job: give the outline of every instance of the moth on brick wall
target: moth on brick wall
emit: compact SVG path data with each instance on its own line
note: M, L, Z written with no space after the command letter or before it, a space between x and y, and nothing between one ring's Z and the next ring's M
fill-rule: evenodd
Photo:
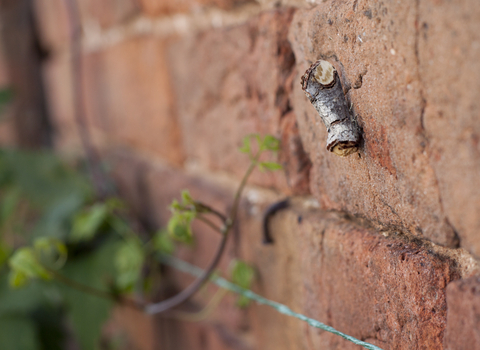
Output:
M319 114L325 125L328 131L327 144L326 148L335 154L344 157L358 150L360 139L360 134L358 126L350 109L344 94L340 78L336 70L330 62L323 60L319 60L310 66L302 77L301 84L306 95Z

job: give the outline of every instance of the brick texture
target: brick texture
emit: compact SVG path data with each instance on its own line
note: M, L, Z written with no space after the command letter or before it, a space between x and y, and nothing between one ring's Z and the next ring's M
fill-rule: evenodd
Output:
M287 29L293 13L290 9L265 13L243 25L225 29L213 30L184 39L173 45L170 50L170 61L173 69L174 83L177 105L187 160L204 169L225 171L240 179L249 163L248 158L239 156L238 149L244 136L253 133L280 135L280 120L289 110L289 94L294 57L287 39ZM273 186L288 191L284 177L267 173L253 176L252 182L266 186Z
M337 208L384 225L394 226L418 236L427 238L442 245L455 246L459 243L457 234L442 206L444 200L429 150L424 121L425 96L423 92L427 84L433 86L433 81L420 78L418 21L419 11L414 1L398 2L383 2L349 3L327 2L312 9L297 11L291 26L289 38L295 53L298 74L294 88L294 109L299 123L302 140L313 162L311 188L324 208ZM363 130L363 145L359 153L346 158L337 157L325 150L326 131L318 115L301 90L299 77L311 63L320 58L328 58L335 63L347 89L351 88L348 96L353 104L353 109ZM451 15L445 7L445 15ZM458 171L451 166L451 171Z
M165 60L165 41L150 37L145 37L134 40L129 40L101 51L89 54L85 58L85 96L88 116L94 126L110 137L125 145L149 152L171 163L181 164L183 160L183 154L179 130L170 82L170 73Z
M364 223L338 213L321 211L307 204L312 202L300 196L293 200L293 206L275 215L269 223L276 243L264 246L261 242L261 212L274 198L249 196L248 192L241 206L241 216L220 266L220 271L228 276L228 265L231 258L239 257L254 265L258 274L254 287L255 291L268 298L288 305L294 310L326 323L346 333L375 344L385 349L442 349L444 339L447 315L446 288L449 282L471 273L471 266L461 263L459 252L451 252L392 231L381 234ZM194 349L290 349L294 348L357 349L353 344L325 332L320 332L295 319L286 317L267 307L252 304L246 312L235 308L233 296L228 296L206 322L193 326L181 322L159 325L164 338L166 329L173 326L176 331L190 336L180 338L166 349ZM117 156L118 175L125 193L132 202L140 204L134 197L143 198L158 224L167 220L166 204L178 195L180 188L189 188L193 195L221 210L226 210L231 200L228 188L197 177L184 175L173 169L148 167L131 156ZM178 255L199 266L206 266L220 238L200 224L195 227L197 243L194 248L181 248ZM192 311L205 304L213 294L215 288L211 287L194 298L189 305ZM169 277L177 287L184 287L192 281L191 277L170 270ZM143 180L132 181L133 168ZM131 185L143 183L140 187Z
M284 172L254 173L240 205L240 218L232 232L218 271L227 277L232 258L242 258L254 266L258 274L253 288L257 293L384 349L479 349L478 304L478 261L480 254L480 190L476 184L480 171L479 125L480 13L474 0L378 1L230 0L79 0L85 39L83 86L89 128L124 197L146 233L165 226L169 217L168 205L184 189L221 211L229 211L235 189L250 161L237 150L245 134L272 134L281 140L280 153L268 159L282 163ZM209 349L216 350L359 349L350 342L255 303L243 311L235 306L236 295L228 294L209 318L197 324L165 318L152 318L118 309L114 321L130 335L132 345L144 350ZM57 151L81 150L73 117L68 22L62 0L35 0L39 42L48 54L42 70ZM363 133L360 151L343 159L325 150L326 129L301 89L299 79L311 63L321 58L330 60L336 67ZM195 222L196 245L178 247L177 256L203 268L211 261L221 237L202 223ZM167 267L162 273L162 287L153 297L160 300L186 287L194 278ZM274 245L262 245L262 214L269 204L290 195L292 206L277 213L269 220ZM217 288L209 285L183 306L181 310L198 311L211 299Z
M197 11L205 7L212 6L220 8L225 10L234 8L240 5L253 2L253 0L139 0L142 10L148 15L153 16L193 11Z
M417 34L420 72L425 102L425 111L423 117L423 123L427 139L429 158L438 181L444 212L453 228L454 227L461 239L461 245L480 257L480 214L480 189L477 183L480 172L480 125L479 121L480 103L478 99L480 84L477 75L480 70L480 24L477 20L480 16L480 10L475 1L463 1L455 3L429 1L420 3Z
M448 306L447 319L447 326L445 338L445 349L452 350L458 350L467 349L471 350L480 349L480 281L478 276L464 280L460 280L450 284L447 289L447 302Z

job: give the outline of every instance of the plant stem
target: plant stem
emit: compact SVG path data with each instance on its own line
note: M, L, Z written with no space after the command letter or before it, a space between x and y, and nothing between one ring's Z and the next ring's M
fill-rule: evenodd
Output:
M223 254L225 248L228 235L235 222L242 193L251 174L256 166L261 153L261 151L258 151L251 163L248 169L244 175L234 197L234 203L229 217L224 219L224 225L220 231L223 236L213 259L210 264L196 280L185 289L176 295L158 303L145 305L145 311L149 314L155 314L164 312L183 303L199 290L208 280L211 276L214 270L218 264Z
M203 216L198 216L195 218L203 222L213 229L215 231L222 233L222 231L220 227L219 227L211 221Z

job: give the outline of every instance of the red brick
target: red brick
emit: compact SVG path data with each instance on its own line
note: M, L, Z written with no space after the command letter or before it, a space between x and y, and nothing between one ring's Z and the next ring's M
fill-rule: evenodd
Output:
M56 50L68 47L70 40L70 22L68 13L65 4L65 0L34 0L34 5L36 20L38 27L42 45L48 50ZM75 0L79 10L80 19L83 27L87 26L109 27L124 22L139 12L136 0Z
M64 153L70 153L74 152L81 147L77 125L74 118L71 72L71 62L69 54L59 54L51 57L43 66L43 74L49 117L53 126L53 139L56 149Z
M420 75L425 103L423 121L427 143L427 151L439 185L443 208L450 223L459 234L461 241L461 246L480 257L480 188L477 184L480 172L480 103L478 98L480 91L480 9L476 2L463 0L454 4L447 1L428 1L420 3L417 28L420 69Z
M446 324L446 287L449 282L458 278L465 273L454 250L436 250L430 245L391 233L386 237L362 225L334 213L328 213L316 210L306 210L295 206L289 210L284 211L274 217L271 226L275 242L273 246L261 246L258 240L252 238L259 233L250 226L242 230L241 257L255 264L259 272L258 292L266 297L286 304L296 311L323 322L345 333L375 344L385 349L406 349L410 348L441 349ZM274 311L262 306L252 306L250 316L258 347L262 349L320 348L325 349L357 349L354 345L328 333L319 331L296 320L280 316Z
M280 118L289 111L288 99L291 83L290 77L292 72L293 58L292 52L286 39L287 31L293 12L289 9L264 13L245 24L231 28L215 29L183 39L172 45L170 52L170 61L177 100L177 108L181 122L182 134L188 161L203 169L226 172L240 179L248 166L249 158L237 152L243 137L250 133L271 134L280 138ZM285 191L289 191L283 173L255 173L251 182L265 186L281 188Z
M205 7L214 6L226 10L228 10L245 3L254 2L251 0L139 0L140 5L145 13L152 16L177 13L180 12L193 12Z
M70 34L69 21L64 0L34 0L33 2L35 13L35 18L38 28L39 38L43 48L50 51L61 48L65 48L70 43Z
M442 349L447 317L446 287L451 281L470 274L475 268L475 262L462 250L440 248L426 242L391 231L380 233L368 226L367 222L358 221L341 214L315 209L315 202L305 197L295 197L290 208L280 212L271 219L270 227L275 243L263 246L261 236L261 213L275 198L258 192L247 193L241 204L240 217L219 268L226 277L231 258L239 257L253 265L258 274L253 287L256 292L270 299L286 304L294 310L332 326L348 334L386 348L404 349L413 348ZM206 343L213 349L236 349L236 343L240 348L273 349L317 348L332 349L357 349L353 344L331 334L319 331L298 320L279 314L274 310L254 303L245 312L234 308L234 297L227 297L208 320L199 325L169 321L157 326L157 330L173 344L186 343L185 347L194 350ZM232 189L226 185L162 166L153 166L126 153L117 153L112 164L124 194L142 211L151 217L156 227L165 225L168 219L167 206L173 198L178 198L181 189L188 188L194 197L207 203L222 211L227 211L231 202ZM219 236L199 223L194 227L197 245L192 249L183 247L177 252L182 258L204 268L211 259L219 240ZM215 288L209 287L206 291L195 296L189 307L197 310L211 298ZM181 290L193 280L190 276L170 270L168 277ZM222 330L216 328L219 323L225 326ZM188 338L179 334L191 334ZM175 350L174 344L167 347Z
M87 111L89 118L94 126L116 142L153 154L170 163L179 164L183 163L183 154L170 83L170 73L164 57L164 41L150 37L143 37L126 41L101 51L89 54L85 58L84 64L85 70L84 78Z
M107 27L121 23L126 20L137 14L139 9L136 0L82 0L78 2L83 22L97 23L102 27Z
M426 85L435 86L431 79L420 79L416 24L418 11L414 0L403 2L378 2L350 3L326 2L312 9L298 10L292 23L289 38L295 53L298 72L293 91L293 109L296 115L303 143L313 162L311 181L311 190L320 201L323 208L334 208L367 218L376 224L393 227L447 246L457 246L458 240L450 219L442 205L446 200L437 180L439 173L433 165L423 122L424 90ZM310 64L321 57L330 59L338 68L346 88L352 87L348 95L353 103L353 109L362 128L364 143L359 152L343 159L325 150L326 130L317 113L301 90L300 77ZM456 167L450 166L451 171L461 176ZM468 176L479 173L468 168ZM445 9L446 17L451 12Z
M447 325L445 337L445 349L452 350L471 350L480 349L480 281L478 275L465 280L456 281L448 285L447 292L447 303L448 307L447 314Z

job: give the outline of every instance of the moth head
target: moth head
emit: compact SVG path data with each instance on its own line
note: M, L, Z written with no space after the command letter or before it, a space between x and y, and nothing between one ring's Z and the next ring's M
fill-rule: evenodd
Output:
M313 70L314 78L318 83L325 87L327 87L333 85L335 81L335 75L336 71L332 64L329 62L324 60L320 60L316 62L316 66Z

